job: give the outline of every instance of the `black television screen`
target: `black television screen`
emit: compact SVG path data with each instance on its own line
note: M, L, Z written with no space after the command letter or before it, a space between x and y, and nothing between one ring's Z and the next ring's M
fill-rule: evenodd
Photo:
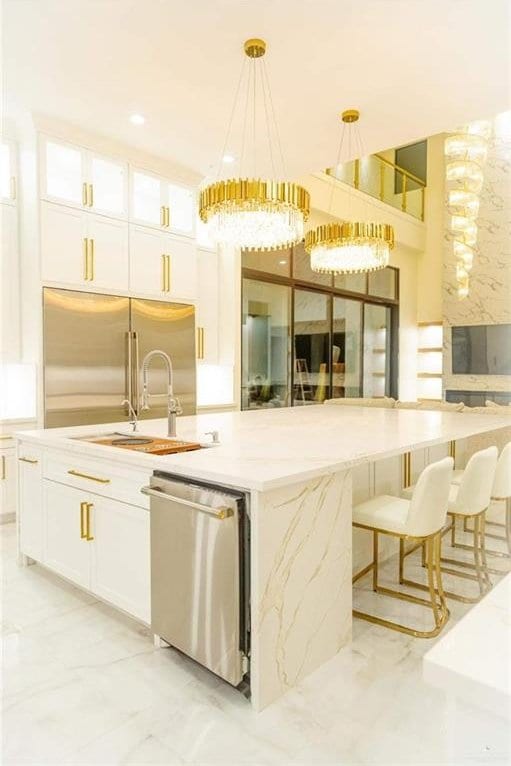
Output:
M502 324L498 325L484 325L452 327L452 373L457 374L498 375L511 375L511 324Z

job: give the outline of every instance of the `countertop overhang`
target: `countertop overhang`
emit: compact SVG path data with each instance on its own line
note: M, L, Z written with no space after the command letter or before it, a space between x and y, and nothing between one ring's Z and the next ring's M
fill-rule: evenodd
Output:
M127 422L17 432L16 437L25 443L32 443L95 459L135 466L147 470L158 470L246 490L265 491L418 449L511 427L511 416L400 409L316 405L305 407L239 412L208 413L177 418L178 438L191 441L207 441L206 431L219 430L220 445L193 452L163 456L154 456L77 440L72 438L115 431L130 432L130 426ZM138 433L142 435L166 436L167 419L139 421Z

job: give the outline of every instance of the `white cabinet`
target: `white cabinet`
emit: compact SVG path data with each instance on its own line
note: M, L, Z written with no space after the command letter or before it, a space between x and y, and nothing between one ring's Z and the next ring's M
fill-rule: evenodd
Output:
M5 139L0 142L0 199L2 203L14 205L16 201L17 191L17 158L16 143Z
M87 515L90 511L85 493L55 482L44 480L43 486L45 529L44 563L54 571L83 587L89 588L90 580L90 542L87 538Z
M130 226L130 291L162 299L177 299L184 300L195 299L197 292L197 255L193 241L176 237L141 226Z
M42 498L42 455L40 450L27 446L20 449L18 457L18 502L20 549L22 553L39 561L43 559L43 521Z
M144 170L132 168L131 173L131 201L130 220L135 223L151 226L163 230L186 235L193 235L194 231L195 211L195 194L193 190L187 187L171 183L162 177Z
M217 253L198 249L198 291L197 314L197 356L200 362L215 364L218 360L218 305L219 301L218 292L218 258Z
M125 291L128 287L129 258L128 253L128 227L127 223L77 210L73 208L46 202L41 202L41 257L43 281L61 283L83 288L107 288Z
M0 521L13 518L16 508L16 458L15 451L12 447L11 449L0 449Z
M91 533L94 537L92 552L91 583L91 590L100 597L146 622L150 622L150 520L149 511L105 498L95 497L91 512Z
M148 510L107 498L44 478L43 486L45 529L44 563L47 567L145 622L150 623L150 518Z
M0 297L1 303L0 312L0 353L2 360L7 361L18 360L20 355L20 288L17 206L3 203L0 205L1 225L1 245L2 249L1 262L1 288Z
M127 218L128 184L128 166L124 161L95 153L81 147L56 139L42 136L40 147L40 192L43 199L119 218Z

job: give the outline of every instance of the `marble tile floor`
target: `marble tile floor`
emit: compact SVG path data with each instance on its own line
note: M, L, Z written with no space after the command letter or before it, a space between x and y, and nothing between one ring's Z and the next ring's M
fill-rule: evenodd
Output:
M507 723L424 684L420 660L433 641L416 639L355 619L353 643L291 692L258 715L238 692L171 649L155 650L148 630L37 566L22 569L16 565L14 524L1 526L3 607L2 762L5 766L21 764L94 764L104 766L119 764L213 764L226 765L357 764L471 766L510 764L511 738ZM374 596L368 576L355 588L354 601L359 608L381 610L394 619L423 619L423 611L407 603ZM398 562L392 560L382 568L382 581L393 585ZM411 577L424 577L416 553L407 560ZM459 619L469 607L451 601L452 623ZM507 569L505 559L491 559Z

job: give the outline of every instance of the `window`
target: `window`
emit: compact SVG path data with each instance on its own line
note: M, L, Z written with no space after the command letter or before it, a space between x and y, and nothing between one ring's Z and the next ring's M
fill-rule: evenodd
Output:
M427 141L424 140L395 150L395 165L421 180L425 186L427 179ZM403 174L396 172L395 177L395 193L398 194L402 193L402 182ZM421 188L421 185L408 176L407 179L407 191L411 191Z

